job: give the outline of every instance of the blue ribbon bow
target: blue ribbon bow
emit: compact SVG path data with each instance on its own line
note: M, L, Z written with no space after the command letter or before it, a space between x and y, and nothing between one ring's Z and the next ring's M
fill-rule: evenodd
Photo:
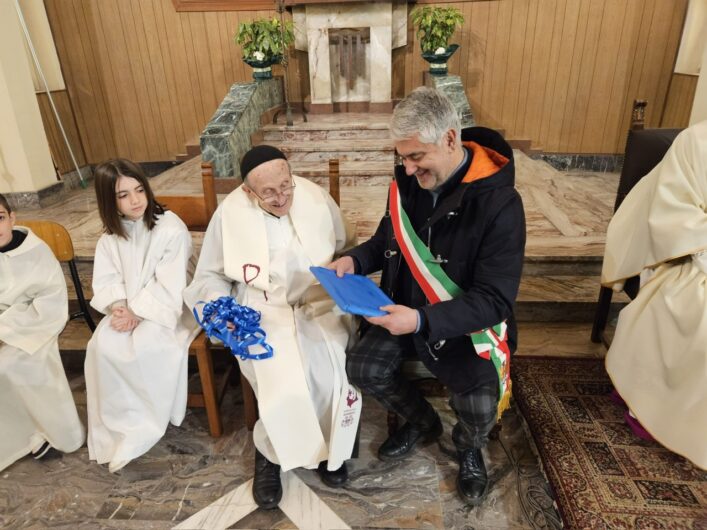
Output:
M197 304L204 304L200 320L195 307L193 311L196 320L209 338L216 338L222 341L224 345L230 349L234 356L239 356L241 360L259 360L273 357L273 349L266 341L266 332L259 325L261 317L261 313L249 307L237 304L234 298L225 296L207 303L201 302ZM260 346L265 350L257 354L250 354L249 347ZM227 328L228 323L235 325L233 331Z

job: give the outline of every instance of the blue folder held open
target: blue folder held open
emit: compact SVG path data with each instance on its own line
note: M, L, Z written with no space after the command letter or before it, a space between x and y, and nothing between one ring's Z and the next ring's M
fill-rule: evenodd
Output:
M310 270L336 303L341 310L352 314L366 316L382 316L388 314L378 308L382 306L395 304L372 280L365 276L352 274L345 274L342 278L338 278L335 271L321 267L310 267Z

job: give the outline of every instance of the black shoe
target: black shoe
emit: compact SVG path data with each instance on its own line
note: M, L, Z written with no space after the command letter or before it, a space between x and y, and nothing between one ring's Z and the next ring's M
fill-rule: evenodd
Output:
M327 470L327 461L324 461L319 464L317 471L322 481L326 485L332 488L338 488L343 486L348 480L348 473L345 461L338 469L331 471Z
M48 442L44 442L40 448L35 452L33 454L33 458L36 460L50 460L60 458L64 455L59 451L52 447Z
M277 507L282 498L283 491L280 476L280 466L269 461L256 449L255 460L255 469L252 492L254 500L259 507L265 509L273 509Z
M390 436L378 449L378 458L384 461L399 460L407 456L420 440L425 443L433 441L440 437L443 432L443 426L438 416L433 426L427 429L423 429L408 422Z
M477 506L481 504L485 495L488 484L488 480L487 473L480 449L471 449L458 452L459 458L459 473L457 479L457 490L464 501L473 506Z

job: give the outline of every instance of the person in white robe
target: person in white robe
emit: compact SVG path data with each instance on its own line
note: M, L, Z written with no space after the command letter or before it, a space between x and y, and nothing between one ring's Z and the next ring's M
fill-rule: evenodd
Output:
M310 272L309 267L326 265L348 242L346 226L337 204L320 186L292 175L284 154L272 146L260 145L247 152L240 164L245 183L230 194L217 209L208 227L193 281L184 294L187 304L201 312L201 302L209 302L223 296L233 296L238 303L262 312L260 325L267 335L266 340L275 350L272 358L259 360L238 360L241 371L250 383L258 399L259 419L253 431L256 455L253 495L259 506L267 509L276 507L282 496L280 473L297 467L317 468L322 480L331 487L341 487L348 478L345 462L351 456L359 420L361 400L357 390L348 383L345 371L345 350L350 339L353 321L350 317L332 311L334 304ZM256 347L250 354L260 353Z
M640 274L642 284L636 298L620 312L615 335L606 358L606 368L615 388L644 429L665 447L685 457L701 468L707 468L707 120L685 130L679 134L661 162L631 190L609 224L601 284L620 290L627 278Z
M97 243L94 262L92 307L106 315L99 324L87 346L85 372L87 393L89 458L101 464L108 463L112 473L151 449L163 436L169 423L180 425L186 413L188 347L198 328L180 296L188 280L187 266L192 250L191 237L184 223L172 212L164 211L155 201L146 178L138 166L126 160L113 160L96 167L95 178L99 209L106 230Z
M59 355L58 338L68 319L67 291L62 269L49 247L28 228L19 226L13 230L15 216L5 198L0 194L0 424L2 431L0 438L0 471L27 454L35 453L37 457L52 449L63 452L73 452L83 445L85 435Z

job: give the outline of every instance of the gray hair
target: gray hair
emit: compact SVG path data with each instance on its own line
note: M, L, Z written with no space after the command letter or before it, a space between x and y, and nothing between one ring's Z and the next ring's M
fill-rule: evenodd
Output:
M390 128L392 140L397 141L411 138L418 134L421 143L429 143L440 144L446 132L451 129L455 130L458 144L461 140L461 122L458 114L452 103L445 95L430 87L419 87L414 90L397 105L394 110Z

